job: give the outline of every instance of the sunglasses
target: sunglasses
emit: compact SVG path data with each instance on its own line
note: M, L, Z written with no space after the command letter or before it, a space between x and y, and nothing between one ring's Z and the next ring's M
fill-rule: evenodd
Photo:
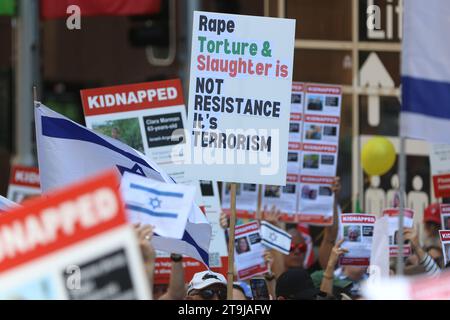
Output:
M213 299L215 295L220 299L218 300L226 300L227 296L227 292L226 289L218 288L220 289L206 289L200 290L197 292L192 294L197 294L205 300L209 300Z
M293 243L291 243L290 252L297 252L297 251L301 253L305 253L307 249L307 245L303 242L296 245Z

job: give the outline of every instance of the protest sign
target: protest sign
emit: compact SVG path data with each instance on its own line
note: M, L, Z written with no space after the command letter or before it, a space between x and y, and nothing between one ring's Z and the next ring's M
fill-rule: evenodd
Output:
M9 183L8 189L7 198L14 202L19 203L30 198L35 197L41 194L39 176L39 172L37 168L32 167L28 167L16 165L12 167Z
M433 182L434 192L436 197L450 197L450 145L446 144L431 144L430 151L430 163Z
M266 273L268 269L263 257L265 247L261 241L260 229L258 223L255 221L245 224L236 226L235 235L234 252L235 250L235 265L238 279L241 280L252 278L254 276Z
M133 148L143 153L163 168L168 175L178 182L184 180L184 170L173 163L172 154L174 146L184 142L184 133L186 114L180 80L176 79L99 88L81 90L82 103L87 127L123 142Z
M444 260L444 267L450 260L450 231L448 230L439 230L439 232L441 244Z
M278 228L271 224L265 221L262 221L260 230L261 236L261 240L262 244L268 247L278 251L286 255L289 255L291 244L292 236L288 233L282 229Z
M8 212L0 216L0 260L0 299L150 299L149 281L144 272L142 257L133 228L127 224L123 202L119 194L116 172L109 171L88 180L74 184L66 189L54 191L51 195L30 201L26 205Z
M450 230L450 204L440 204L441 222L441 226L442 230Z
M186 152L183 161L189 164L189 174L198 179L210 179L216 181L278 185L286 185L286 172L289 113L294 45L295 21L288 19L224 14L195 11L193 19L193 25L188 113L188 125L189 131L186 136L190 150Z
M291 111L290 115L286 186L263 185L262 206L270 208L274 206L282 213L281 220L291 222L299 221L311 224L324 225L332 224L334 198L330 185L334 182L336 173L340 124L341 97L342 91L340 87L322 84L307 84L299 82L293 82L291 96ZM241 218L254 218L257 205L257 184L242 184L237 186L237 216ZM229 214L230 202L230 184L226 183L222 193L222 206L225 212ZM322 109L315 107L315 104L322 105ZM304 101L309 101L309 106L305 106ZM311 164L311 160L318 160Z
M178 184L173 184L164 183L126 172L123 176L121 182L121 187L130 222L154 226L154 233L159 236L181 239L185 231L186 224L190 210L191 210L195 194L195 187Z
M341 222L340 224L341 231L344 241L340 247L344 248L348 250L348 252L341 256L339 262L340 265L364 266L369 266L372 246L372 241L374 232L374 228L376 220L376 216L367 214L361 214L348 213L340 215Z
M314 84L305 84L305 99L303 116L304 120L302 136L302 150L300 163L299 194L298 212L300 221L312 224L327 225L332 225L334 197L331 187L336 175L339 140L342 88L337 86Z
M388 217L389 233L389 247L390 257L397 257L399 248L398 243L398 233L403 231L398 230L400 209L396 208L388 208L383 211L383 216ZM413 228L414 219L414 212L412 209L404 208L403 228ZM408 243L404 244L403 256L407 256L411 255L412 251L411 245Z

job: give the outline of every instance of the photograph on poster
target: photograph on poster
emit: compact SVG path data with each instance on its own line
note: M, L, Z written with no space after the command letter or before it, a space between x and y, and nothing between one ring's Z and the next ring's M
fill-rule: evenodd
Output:
M265 186L264 197L275 198L279 198L281 195L281 187L279 186L267 185Z
M248 242L247 237L239 237L241 238L237 238L235 241L236 250L237 254L240 254L248 252L251 250Z
M323 109L324 104L323 101L323 96L310 95L308 99L307 106L307 110L314 111L322 111Z
M318 169L319 167L319 155L317 154L308 154L304 156L303 167L303 168L312 169Z
M291 103L295 104L299 104L302 103L302 98L301 94L293 94L295 93L291 94Z
M318 190L313 188L310 187L312 186L306 185L304 186L303 187L301 193L301 198L304 199L311 200L315 200L317 197Z
M94 123L92 126L93 130L120 141L143 153L144 152L144 148L141 136L138 118L131 118L127 119L109 120L99 123Z
M314 124L307 124L305 130L305 139L312 140L321 140L322 138L322 126Z
M361 226L359 225L349 225L344 227L344 237L345 241L356 242L360 242L361 240Z

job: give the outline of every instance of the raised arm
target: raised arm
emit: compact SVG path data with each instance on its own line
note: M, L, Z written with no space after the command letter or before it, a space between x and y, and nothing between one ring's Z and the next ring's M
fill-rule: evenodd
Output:
M186 295L185 279L185 275L182 260L182 256L177 254L172 254L171 257L172 263L171 268L171 272L169 284L167 292L162 295L158 300L182 300Z
M151 290L153 288L154 278L154 274L156 254L155 250L151 243L151 240L153 236L153 227L149 225L142 226L139 224L134 224L135 231L138 239L138 241L142 255L145 269L147 276L149 285Z
M333 224L330 226L324 228L324 233L322 241L319 248L319 263L322 269L326 269L330 254L334 246L338 231L338 201L341 188L340 177L336 177L333 186L332 184L332 189L334 193L335 197L333 208Z
M421 248L417 231L415 228L404 228L404 239L409 240L412 248L418 257L419 258L419 262L425 269L426 274L432 276L437 276L440 272L440 268L432 258Z
M344 240L342 239L337 242L335 246L332 248L327 265L324 271L322 280L320 290L328 295L333 295L332 288L333 290L334 272L335 268L340 256L349 250L340 247Z

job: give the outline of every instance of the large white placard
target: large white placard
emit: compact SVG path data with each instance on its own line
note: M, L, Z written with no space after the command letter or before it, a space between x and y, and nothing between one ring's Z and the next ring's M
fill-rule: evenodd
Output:
M202 12L194 12L193 26L188 114L188 125L189 131L186 136L189 149L185 154L184 161L190 167L187 173L198 179L209 179L219 181L276 185L285 185L288 141L295 26L295 20Z

